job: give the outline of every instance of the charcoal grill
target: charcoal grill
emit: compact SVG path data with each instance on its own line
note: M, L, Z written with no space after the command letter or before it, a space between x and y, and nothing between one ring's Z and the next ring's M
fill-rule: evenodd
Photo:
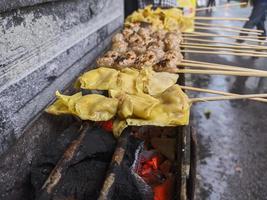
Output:
M116 148L116 141L110 133L103 132L92 123L83 123L70 116L51 116L41 111L52 98L48 95L53 93L55 89L72 88L66 86L90 64L91 68L93 60L107 47L112 35L123 23L123 0L100 1L88 0L72 1L42 0L34 1L30 0L20 1L15 0L10 3L6 1L0 1L0 14L6 26L1 27L1 32L4 39L2 47L8 46L1 61L0 117L1 146L0 153L0 199L13 200L49 199L55 194L59 194L55 199L75 199L83 195L82 191L70 191L73 195L64 197L64 192L70 188L86 188L81 178L91 175L89 181L93 181L89 188L90 192L98 189L100 193L92 199L103 198L109 198L119 191L110 184L102 185L113 172L117 173L120 166L121 152L126 143L134 143L126 137L128 133L119 138ZM177 127L176 142L175 176L176 184L173 199L193 199L194 183L195 145L190 145L192 133L188 127ZM91 163L79 161L87 161L89 156L95 158ZM57 188L62 182L67 184L61 190ZM67 89L65 93L75 93L71 89ZM99 146L97 153L94 147ZM91 145L85 146L85 141Z

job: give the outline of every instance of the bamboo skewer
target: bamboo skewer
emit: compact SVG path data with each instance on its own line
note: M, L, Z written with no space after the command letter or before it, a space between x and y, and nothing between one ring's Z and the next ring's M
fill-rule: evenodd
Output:
M240 49L247 49L262 50L267 50L267 47L263 46L247 46L231 45L214 45L199 43L198 43L182 42L181 45L186 45L201 46L206 47L221 48L225 48Z
M240 94L238 94L226 92L215 90L207 89L199 88L188 86L182 86L180 85L181 88L185 90L187 90L201 92L214 94L218 94L228 96L240 96ZM261 98L248 98L251 100L262 102L266 102L267 104L267 99Z
M244 6L248 4L245 2L241 3L238 3L226 4L218 6L208 7L198 8L194 10L196 11L200 11L212 9L216 8L214 9L219 8L226 8L236 6Z
M212 30L217 30L227 32L239 33L250 34L255 35L259 35L262 33L256 32L252 32L239 30L235 30L223 28L224 29L217 27L213 27ZM194 26L195 29L202 30L211 30L211 28L209 27L198 26Z
M263 31L261 30L250 29L248 28L238 27L223 25L217 24L213 24L200 22L196 22L193 24L198 25L205 26L214 27L218 27L231 29L236 30L242 30L246 31L255 32L263 33Z
M223 66L209 65L198 63L200 64L190 63L183 63L183 62L178 65L179 66L183 66L188 67L199 68L210 69L217 70L232 71L247 72L251 72L267 74L267 71L255 70L246 68L238 67L232 67L228 66L228 67Z
M202 64L206 66L218 66L224 68L226 68L230 70L234 69L238 70L237 69L243 70L245 69L247 71L262 73L266 73L267 71L262 70L252 69L242 67L227 65L220 64L214 63L204 62L192 60L188 60L184 59L182 62L182 63L184 62L190 64L188 63L192 64L190 63L195 64Z
M180 73L198 74L221 75L225 75L236 76L243 76L260 77L267 77L267 74L263 73L253 72L235 71L216 70L202 70L182 69L176 69L171 72Z
M263 47L259 45L245 44L245 45L240 43L234 42L223 42L216 40L206 39L192 38L188 37L184 37L185 40L190 41L206 42L211 43L217 43L231 45L235 45L243 47L260 47L258 48Z
M220 20L235 21L247 21L250 19L246 18L235 18L231 17L233 18L223 17L205 17L195 16L197 17L192 17L196 20Z
M259 42L267 43L267 41L263 40L259 40L257 39L240 36L225 35L221 35L209 33L199 32L191 32L189 33L183 33L183 36L196 37L222 37L234 39L238 39L246 41Z
M254 51L250 50L244 50L236 49L224 48L208 47L201 46L187 45L180 45L180 47L192 49L204 49L220 51L228 51L232 52L230 51L241 53L251 53L257 55L267 55L267 53Z
M223 55L229 55L242 56L257 57L267 57L267 55L254 54L244 53L227 52L221 51L209 51L193 50L181 50L181 52L186 53L193 53L208 54Z
M223 100L229 100L242 99L259 98L266 98L267 96L267 94L250 94L248 95L241 95L235 96L237 95L227 96L221 96L209 97L195 98L189 99L191 103L200 102L214 101Z

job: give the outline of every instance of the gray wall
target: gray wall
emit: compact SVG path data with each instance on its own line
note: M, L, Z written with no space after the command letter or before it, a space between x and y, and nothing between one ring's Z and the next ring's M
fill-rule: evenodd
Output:
M41 0L17 0L5 1L0 1L0 155L2 154L17 142L18 138L22 135L23 131L30 121L40 114L43 109L53 100L55 91L64 89L80 72L85 70L89 65L106 47L110 40L109 36L123 24L123 0L69 0L61 1Z

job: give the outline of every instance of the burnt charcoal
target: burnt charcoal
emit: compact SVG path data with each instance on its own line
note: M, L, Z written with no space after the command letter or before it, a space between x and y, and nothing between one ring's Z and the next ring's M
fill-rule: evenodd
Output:
M79 147L77 152L71 161L71 163L53 192L53 194L49 196L45 196L41 199L51 199L55 200L60 199L75 199L79 200L88 199L97 199L98 194L105 178L106 172L115 148L116 142L113 135L101 129L90 129ZM72 138L72 134L61 134L65 136L61 141L57 140L58 143L54 143L47 147L47 151L44 150L44 153L42 157L32 169L31 180L37 194L40 189L56 164L63 154L65 149L72 140L77 137L78 129L76 132L76 137Z
M58 189L54 193L54 199L61 197L67 198L68 197L72 197L78 200L91 200L97 199L101 188L105 178L105 174L108 167L109 162L104 162L92 159L86 159L69 168L66 174L62 180L62 183Z
M143 200L142 195L139 191L138 193L138 188L136 184L135 177L132 175L130 170L129 167L124 164L122 164L119 171L117 171L116 176L114 192L112 198L112 200Z
M133 163L135 160L135 154L137 149L142 142L142 141L132 136L130 136L128 140L127 147L124 158L121 165L119 167L115 172L116 176L114 187L114 191L111 199L114 200L152 200L153 198L152 192L148 186L142 181L140 181L140 178L136 176L136 174L132 171L131 167ZM147 188L146 192L143 188Z
M110 162L112 156L115 148L116 142L112 134L113 133L107 132L99 128L95 128L94 130L90 130L92 131L86 135L79 149L79 150L75 156L72 161L72 165L74 165L79 162L83 161L85 159L89 158L93 158L96 160L100 160L106 162Z
M55 166L58 160L60 159L68 145L78 136L79 125L74 124L60 134L59 133L57 137L51 137L51 140L48 140L46 145L44 143L44 147L40 156L35 160L33 160L33 162L31 170L31 183L33 187L36 191L40 190L40 189L48 176L52 170Z
M124 158L123 162L129 167L132 165L135 159L135 153L137 149L142 142L142 140L138 139L133 136L129 136L128 143L127 142L127 147Z

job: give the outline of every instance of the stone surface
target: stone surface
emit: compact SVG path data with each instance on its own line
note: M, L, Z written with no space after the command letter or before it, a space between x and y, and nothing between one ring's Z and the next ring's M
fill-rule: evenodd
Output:
M50 2L55 1L59 1L57 0L1 0L0 3L0 12L5 12L9 11L13 9L16 9L24 7L31 6L38 4Z
M122 25L123 21L123 1L111 0L79 0L75 1L69 0L65 1L48 2L29 7L25 7L0 14L0 155L6 151L10 146L16 143L17 139L21 136L24 129L32 119L39 115L40 111L44 109L53 98L55 90L63 90L82 71L104 50L109 43L110 35Z

